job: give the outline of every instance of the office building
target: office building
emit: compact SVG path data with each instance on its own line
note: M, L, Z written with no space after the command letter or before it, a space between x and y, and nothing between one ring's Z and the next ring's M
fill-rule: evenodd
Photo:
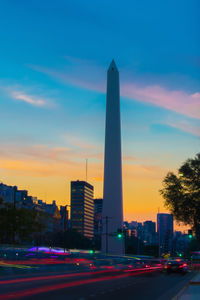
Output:
M94 236L94 209L93 190L94 190L93 186L86 182L77 180L78 181L72 181L71 184L71 227L74 231L75 230L85 237L92 239Z
M100 238L102 231L102 213L103 199L99 198L101 199L94 199L94 234L95 238Z
M68 213L67 206L60 206L61 223L61 227L63 231L66 231L68 228Z
M160 255L170 253L172 252L172 248L173 232L173 215L170 214L160 213L158 214L157 215L157 227L158 237L159 249L159 253Z
M145 221L143 224L143 239L145 243L145 244L150 245L155 244L156 242L156 223L151 221Z

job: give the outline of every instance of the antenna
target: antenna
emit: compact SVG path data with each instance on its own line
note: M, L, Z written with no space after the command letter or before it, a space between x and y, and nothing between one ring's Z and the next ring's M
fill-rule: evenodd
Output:
M88 159L86 159L86 181L87 183L87 179L88 167Z

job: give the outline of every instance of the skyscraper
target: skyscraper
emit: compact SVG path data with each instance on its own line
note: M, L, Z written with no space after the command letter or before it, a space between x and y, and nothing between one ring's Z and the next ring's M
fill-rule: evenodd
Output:
M99 239L101 237L102 229L102 213L103 199L101 198L96 198L98 199L94 199L94 235L96 239Z
M122 177L121 154L121 133L120 110L120 102L119 79L119 72L113 59L110 65L107 74L107 88L106 111L105 145L104 168L104 185L103 219L102 248L102 252L112 254L124 254L124 243L123 238L117 238L117 232L123 228L123 210L122 187Z
M172 250L173 231L173 215L169 214L162 213L158 213L157 216L157 229L158 235L159 251L159 255L165 254L171 252Z
M145 244L149 245L152 244L156 244L156 223L151 221L145 221L143 224L143 238L145 242Z
M92 239L94 236L94 211L93 190L94 190L93 186L86 182L77 180L78 181L72 181L71 184L71 228L75 230L85 237Z

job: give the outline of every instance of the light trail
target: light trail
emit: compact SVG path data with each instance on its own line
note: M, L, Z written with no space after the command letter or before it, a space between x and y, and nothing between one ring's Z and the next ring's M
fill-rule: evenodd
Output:
M119 270L100 270L102 271L88 272L76 273L70 274L52 275L45 276L41 276L26 278L12 279L8 280L4 280L0 281L0 285L11 284L22 283L35 281L42 280L60 279L71 278L83 276L96 275L98 275L108 273L113 273L113 271L119 272L117 271Z
M125 278L130 276L127 272L126 274L116 275L106 276L99 278L90 278L82 280L75 281L66 283L62 283L54 285L48 285L41 287L37 288L33 288L20 291L12 292L0 295L0 299L2 300L17 299L24 297L32 296L38 294L47 292L51 292L57 290L73 287L79 286L81 285L94 283L104 281L115 279L120 279ZM146 273L154 272L158 269L156 269L147 268L142 271L135 271L134 275L140 275ZM92 274L94 273L89 273Z

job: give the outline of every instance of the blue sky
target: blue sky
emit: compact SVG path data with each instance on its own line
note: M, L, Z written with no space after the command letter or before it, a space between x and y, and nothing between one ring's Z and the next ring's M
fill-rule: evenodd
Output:
M178 0L174 1L94 1L12 1L6 0L0 2L0 120L2 129L0 133L1 144L0 179L8 184L17 184L22 188L29 188L31 193L42 199L46 193L46 200L50 201L55 198L60 205L69 200L69 181L84 176L84 158L89 157L90 182L95 186L96 196L102 196L102 188L105 106L106 72L110 62L114 58L119 69L121 82L121 108L124 173L124 211L127 218L152 216L158 206L163 207L163 202L158 192L164 175L169 170L175 170L186 159L195 155L199 150L200 124L200 79L199 74L200 64L199 15L199 1ZM134 205L142 198L141 206ZM144 193L144 187L149 191Z

